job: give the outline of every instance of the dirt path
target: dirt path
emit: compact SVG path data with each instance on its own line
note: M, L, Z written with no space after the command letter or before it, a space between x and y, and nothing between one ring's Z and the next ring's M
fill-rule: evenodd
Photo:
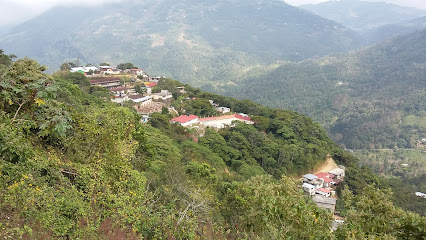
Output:
M315 170L314 174L321 172L328 172L333 169L338 168L338 166L335 162L331 157L332 156L328 155L325 162L324 162L322 166Z

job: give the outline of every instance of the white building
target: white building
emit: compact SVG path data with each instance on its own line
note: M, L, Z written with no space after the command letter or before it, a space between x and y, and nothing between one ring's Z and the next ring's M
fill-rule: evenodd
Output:
M311 196L315 195L315 186L311 184L307 183L303 183L302 187L304 191L305 192L309 194Z
M198 123L198 121L199 117L195 115L183 115L176 118L171 119L170 122L171 123L176 123L182 125L183 127L190 126L190 125Z

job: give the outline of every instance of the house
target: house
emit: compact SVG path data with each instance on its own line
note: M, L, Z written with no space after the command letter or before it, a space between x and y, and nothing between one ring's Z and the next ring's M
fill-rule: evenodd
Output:
M171 99L173 97L172 93L171 93L167 90L161 90L161 92L160 93L156 93L152 94L154 100L164 100L162 101L169 99Z
M220 112L224 114L230 112L231 111L230 108L224 107L218 107L217 106L216 111Z
M151 94L152 92L152 88L158 85L157 84L156 82L150 82L148 83L144 83L147 89L147 94Z
M426 194L421 192L416 192L415 194L416 196L426 198Z
M116 87L118 88L114 88L108 89L112 92L117 95L121 95L120 96L128 93L129 89L130 88L124 87Z
M311 184L307 183L303 183L302 187L304 191L305 192L309 194L311 196L315 195L315 186Z
M176 123L182 125L184 127L194 124L198 123L198 121L199 117L195 115L183 115L178 117L170 120L170 123Z
M206 126L204 127L209 127L217 129L225 128L226 127L230 127L234 126L234 121L245 122L243 123L249 124L253 124L255 123L250 120L250 117L246 117L239 114L235 114L231 115L225 115L216 117L212 117L200 118L199 120L200 124Z
M91 85L92 86L96 86L103 87L108 89L120 87L121 85L121 81L123 81L119 78L102 78L100 79L94 79L89 81Z
M331 185L335 184L334 180L333 179L335 176L333 174L321 172L322 173L318 173L314 175L316 176L320 179L322 179L324 183L324 187L331 187Z
M312 174L307 174L303 176L303 182L308 183L314 185L316 189L324 187L323 186L324 180L319 178L316 176Z
M329 209L333 214L335 210L336 202L337 200L334 198L326 197L319 195L314 195L312 198L312 200L316 203L318 207L320 207L324 209Z
M334 175L334 179L338 181L342 181L345 175L345 167L340 165L339 166L339 167L329 171L330 174Z
M139 94L137 95L133 95L129 96L129 99L135 103L137 103L140 107L145 106L152 103L152 96L144 96Z
M323 188L320 188L316 190L315 193L325 197L330 197L331 193L331 191Z
M139 75L143 75L143 73L142 69L129 69L129 72L132 74Z
M183 86L179 87L176 88L180 91L179 92L184 94L185 92L186 94L185 87Z
M165 77L163 76L158 76L154 77L150 77L149 80L151 82L157 82L161 79Z
M142 114L141 119L142 122L148 122L151 117L150 116L146 114Z
M109 66L99 66L99 70L101 74L120 74L121 72L121 70L115 67Z
M91 75L89 74L94 73L98 71L99 69L96 67L74 67L76 68L72 68L71 67L70 72L74 73L75 72L79 72L85 75Z
M308 183L318 178L316 175L311 174L307 174L303 176L303 182L307 182Z

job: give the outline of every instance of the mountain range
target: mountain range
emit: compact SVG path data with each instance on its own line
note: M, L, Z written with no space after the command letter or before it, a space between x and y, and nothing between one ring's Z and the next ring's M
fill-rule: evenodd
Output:
M335 1L304 7L330 9L342 18L335 17L341 24L277 0L240 0L202 1L188 0L178 1L165 0L129 1L106 4L96 8L80 6L57 7L29 21L19 25L0 37L0 45L6 52L15 54L19 57L27 56L36 59L49 67L51 71L58 69L62 62L77 60L82 64L131 62L149 73L165 75L208 90L242 98L248 98L275 107L291 109L305 113L321 123L327 128L337 142L351 148L394 146L413 146L413 141L424 133L422 112L425 108L416 100L424 96L424 30L409 36L396 38L380 45L365 47L355 52L344 53L362 46L369 42L374 42L424 28L425 17L413 18L423 15L424 11L387 4L358 1ZM386 119L373 131L376 119ZM402 137L400 131L406 127L410 130ZM367 116L357 114L369 108ZM360 16L346 19L342 16ZM358 30L358 33L342 24ZM415 112L416 107L422 111Z
M343 0L339 1L328 1L316 4L301 5L301 8L308 10L320 16L337 22L354 30L361 32L365 31L385 25L396 24L409 21L426 15L426 11L419 9L381 2L372 2L357 0Z
M321 56L335 52L342 52L359 47L363 41L357 33L339 24L277 0L252 0L246 1L238 0L204 1L186 0L177 2L169 0L153 1L128 1L107 5L96 8L89 8L72 6L55 8L33 19L14 28L0 38L0 46L20 57L27 56L36 59L53 70L59 69L60 63L80 58L78 62L95 64L102 62L117 64L121 62L132 62L148 72L167 75L199 86L208 81L229 81L258 66L264 66L282 60L298 61L317 56Z
M426 30L414 33L389 40L383 43L346 54L331 55L321 58L308 60L297 63L285 63L276 68L260 74L256 74L238 83L234 87L226 86L219 86L215 89L227 89L227 95L250 99L271 106L286 109L292 109L307 114L324 125L329 131L335 141L349 148L373 148L415 147L415 141L426 134L425 115L426 83L424 79L426 68Z

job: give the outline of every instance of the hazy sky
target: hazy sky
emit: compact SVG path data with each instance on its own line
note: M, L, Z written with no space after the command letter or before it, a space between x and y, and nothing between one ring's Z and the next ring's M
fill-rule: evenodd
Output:
M78 5L85 5L83 6L101 4L107 2L118 2L121 0L0 0L0 26L2 26L19 23L32 18L54 6L61 5L71 5L69 4ZM419 8L426 9L426 0L367 0L370 1L383 1L387 2L401 5L406 6L410 6ZM292 5L298 6L299 5L311 3L317 3L326 1L328 0L283 0Z

